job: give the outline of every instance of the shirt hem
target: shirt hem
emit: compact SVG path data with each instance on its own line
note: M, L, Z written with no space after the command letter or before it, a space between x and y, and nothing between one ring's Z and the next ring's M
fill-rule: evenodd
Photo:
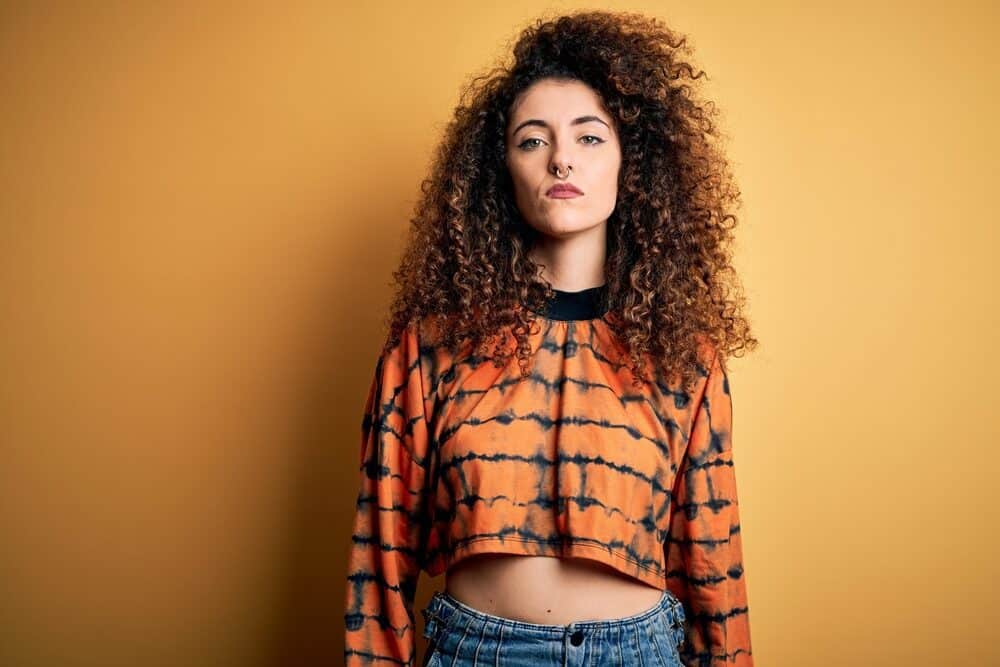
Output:
M525 538L507 537L502 538L490 536L471 540L463 543L445 556L440 557L430 565L427 571L430 576L437 576L453 565L473 555L483 553L500 553L512 555L563 557L575 557L597 561L650 585L662 591L667 589L665 578L661 572L643 565L621 552L596 545L579 542L567 542L557 545L553 545ZM535 552L525 551L524 544L534 544L540 548Z

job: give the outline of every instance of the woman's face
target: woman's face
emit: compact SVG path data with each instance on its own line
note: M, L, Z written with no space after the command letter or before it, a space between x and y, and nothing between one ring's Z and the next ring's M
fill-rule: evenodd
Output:
M565 237L605 223L616 206L618 177L621 161L621 150L613 119L604 108L600 96L584 82L541 79L520 94L512 106L506 133L506 163L512 178L517 206L524 220L537 231L552 237ZM548 191L553 185L570 183L581 191L582 195L573 197L555 196Z

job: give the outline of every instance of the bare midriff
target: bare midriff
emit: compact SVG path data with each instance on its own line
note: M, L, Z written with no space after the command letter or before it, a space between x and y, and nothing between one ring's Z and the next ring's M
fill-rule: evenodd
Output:
M538 624L565 624L578 621L615 619L638 614L655 606L663 594L661 590L618 571L603 563L585 558L563 558L527 555L495 554L476 554L455 564L447 570L445 588L448 594L468 606L491 615Z

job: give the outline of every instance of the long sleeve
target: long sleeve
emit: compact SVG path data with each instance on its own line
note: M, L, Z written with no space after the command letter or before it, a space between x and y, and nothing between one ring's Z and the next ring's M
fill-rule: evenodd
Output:
M668 587L683 603L686 617L685 637L679 649L684 666L712 667L731 664L746 667L753 666L746 583L744 572L738 499L732 448L732 403L727 374L716 355L709 369L702 396L693 416L687 449L680 466L673 494L669 534L664 544Z
M415 327L411 323L397 345L378 358L365 409L360 450L360 480L348 560L345 608L345 664L349 667L367 665L413 665L415 656L415 630L413 604L422 563L420 556L422 527L427 524L426 462L429 458L427 409L434 405L426 401L419 345Z

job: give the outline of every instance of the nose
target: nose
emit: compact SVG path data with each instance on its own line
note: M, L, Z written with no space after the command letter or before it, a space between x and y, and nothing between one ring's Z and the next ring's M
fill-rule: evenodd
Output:
M573 161L571 153L571 148L568 143L557 139L554 144L550 158L549 169L551 173L556 174L561 173L565 175L569 173L573 167Z

